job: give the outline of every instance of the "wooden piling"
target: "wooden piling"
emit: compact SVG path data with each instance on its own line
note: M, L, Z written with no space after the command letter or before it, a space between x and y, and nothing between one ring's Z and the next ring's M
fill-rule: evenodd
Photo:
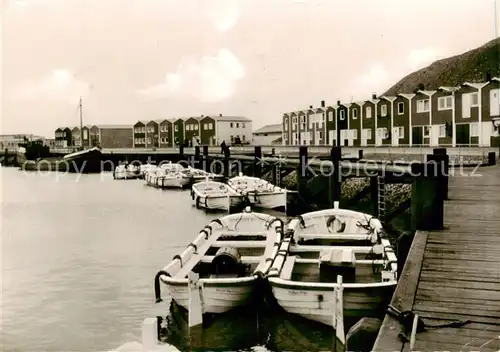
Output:
M362 160L364 156L363 154L363 150L361 148L358 152L358 159L361 160Z
M496 153L494 152L489 152L488 155L488 164L489 166L493 166L496 165Z
M443 167L444 159L438 162L415 163L411 165L411 170L413 177L411 201L412 226L413 230L436 230L443 229L444 225L444 194L440 190L440 184L439 169Z
M427 155L426 160L431 161L438 163L442 163L438 171L439 171L438 175L439 181L439 188L443 195L443 200L448 200L449 176L449 158L446 148L433 148L433 155Z
M297 190L299 201L299 208L304 208L305 203L307 195L307 176L308 154L308 150L307 146L299 146L299 163L297 168L296 177Z
M200 146L195 146L194 156L193 163L193 167L197 169L202 169L201 161Z
M332 147L330 154L330 159L332 163L333 172L331 173L329 181L330 181L329 203L332 208L334 207L334 202L338 201L340 203L341 188L341 184L342 180L341 181L340 163L342 155L341 147Z
M261 146L255 146L254 148L254 152L253 171L253 176L256 177L260 178L262 174L262 168L263 164L262 155L262 150Z
M209 146L205 145L203 147L203 170L207 172L210 172L210 168L209 155L208 147Z
M231 175L230 168L230 150L229 148L225 148L224 152L223 169L223 173L224 177L226 180L229 179L230 175Z

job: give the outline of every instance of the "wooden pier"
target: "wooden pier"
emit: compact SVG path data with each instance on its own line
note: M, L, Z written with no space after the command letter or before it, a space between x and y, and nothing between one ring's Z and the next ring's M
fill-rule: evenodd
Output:
M412 342L411 331L406 333L411 340L404 342L400 335L404 326L390 314L386 316L372 351L500 351L500 166L480 167L473 175L471 170L463 170L463 174L449 176L449 200L444 203L444 229L424 232L417 231L392 300L391 305L400 311L410 311L418 315L427 326L458 321L462 323L454 327L427 328L423 331L415 334Z

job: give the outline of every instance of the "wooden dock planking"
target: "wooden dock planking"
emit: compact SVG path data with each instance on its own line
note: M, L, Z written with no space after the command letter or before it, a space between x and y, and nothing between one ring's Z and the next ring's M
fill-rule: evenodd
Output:
M429 329L416 335L415 350L419 351L499 351L500 345L500 167L495 166L478 169L481 176L455 176L449 178L449 201L445 202L445 228L441 231L429 231L424 252L419 268L413 268L419 271L418 280L415 291L405 293L412 296L412 311L418 314L429 324L459 320L469 320L473 322L460 327ZM401 326L395 328L394 321L386 316L373 350L409 351L409 343L402 343L393 330L400 331ZM398 285L411 286L406 277L402 276ZM408 260L416 254L411 250ZM394 296L398 294L397 289Z

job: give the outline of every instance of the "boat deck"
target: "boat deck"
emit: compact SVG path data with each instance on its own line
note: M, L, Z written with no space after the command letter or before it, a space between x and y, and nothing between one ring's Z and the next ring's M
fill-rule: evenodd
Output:
M422 318L426 324L448 323L454 320L470 320L470 323L462 326L430 329L416 334L414 350L419 351L500 351L500 166L493 166L479 169L476 173L482 176L458 175L449 178L449 194L450 200L445 203L445 227L444 231L417 232L391 304L402 311L411 310ZM373 351L410 351L410 342L404 343L397 337L402 328L394 318L386 316L374 347ZM466 168L463 173L472 172Z

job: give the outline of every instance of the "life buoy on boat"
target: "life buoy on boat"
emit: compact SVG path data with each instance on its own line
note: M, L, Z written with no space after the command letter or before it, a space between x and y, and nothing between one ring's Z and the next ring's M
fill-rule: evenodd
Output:
M334 215L333 215L329 217L326 222L327 227L330 231L331 228L333 231L337 233L343 233L346 227L346 222L339 219ZM335 224L337 224L336 228L335 225Z
M195 205L198 210L200 207L200 197L196 197Z
M241 260L241 256L239 252L236 248L230 247L221 247L216 253L212 262L212 270L215 275L233 275L238 276L241 272L242 266Z
M191 197L193 201L195 197L194 191L195 190L191 189Z

